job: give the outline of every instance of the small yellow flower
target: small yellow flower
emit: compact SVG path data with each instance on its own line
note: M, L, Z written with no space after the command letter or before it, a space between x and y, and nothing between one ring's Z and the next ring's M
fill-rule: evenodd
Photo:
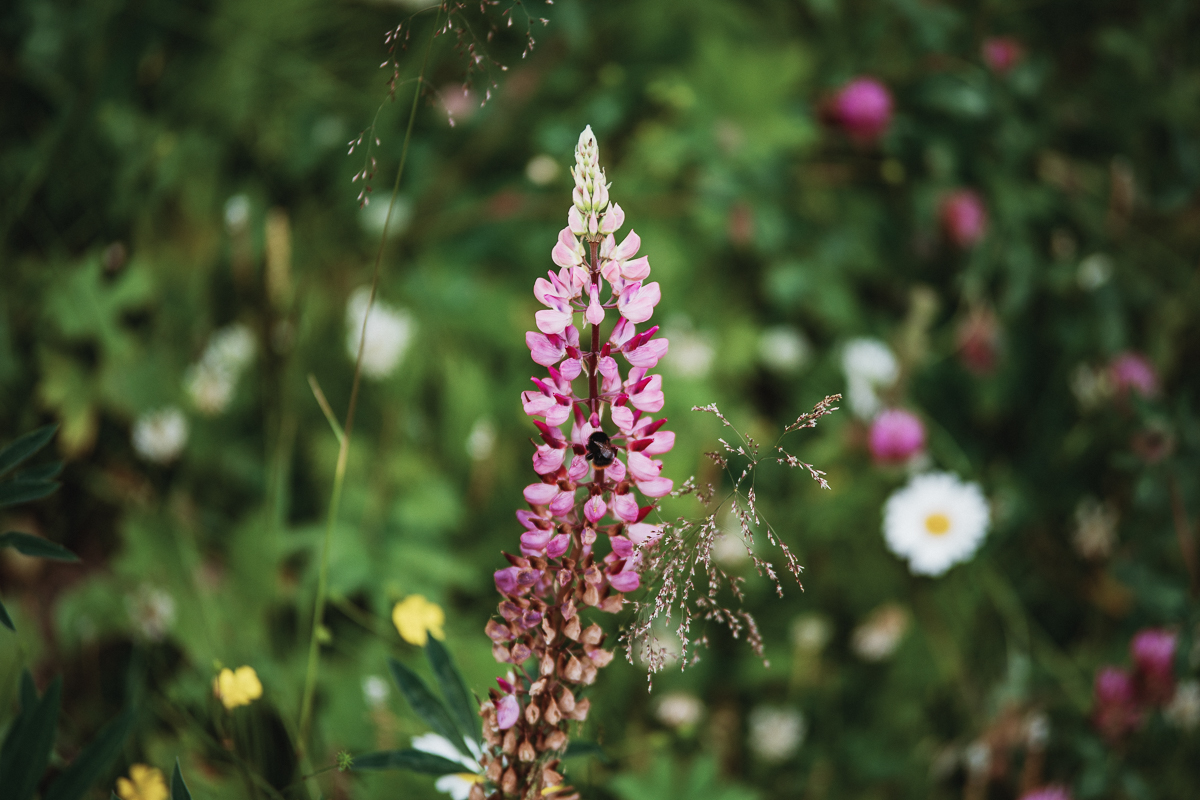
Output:
M223 703L227 710L231 710L236 707L249 704L254 700L262 696L263 687L254 669L249 666L241 666L236 671L228 668L222 669L218 676L213 680L213 693Z
M121 800L168 800L169 793L163 772L156 768L143 764L135 764L130 767L130 778L119 777L116 784L116 791Z
M427 643L427 634L431 634L438 640L444 639L443 627L445 620L444 611L437 604L427 601L423 595L411 595L402 601L396 604L393 610L392 619L399 633L404 640L414 645L423 646Z

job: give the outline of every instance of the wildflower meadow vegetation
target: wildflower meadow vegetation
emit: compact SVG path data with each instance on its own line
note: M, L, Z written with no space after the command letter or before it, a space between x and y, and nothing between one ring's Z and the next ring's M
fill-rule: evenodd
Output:
M1173 800L1200 792L1200 9L1186 2L659 2L390 0L218 2L16 0L1 12L0 221L0 800L377 798L687 800Z

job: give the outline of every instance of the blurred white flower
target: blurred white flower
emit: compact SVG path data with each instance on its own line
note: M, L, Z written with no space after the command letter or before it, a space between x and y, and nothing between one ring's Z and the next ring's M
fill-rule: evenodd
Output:
M447 115L448 124L452 127L458 122L468 122L480 108L481 104L474 92L462 84L454 83L445 85L437 94L440 101Z
M172 596L163 590L144 585L136 593L127 599L128 612L135 627L146 639L155 642L162 640L176 619L176 605Z
M812 346L803 333L794 327L786 325L781 325L763 330L759 342L759 358L768 369L779 373L788 374L795 373L806 365L811 358Z
M231 232L237 233L243 231L248 225L251 207L249 198L244 194L238 194L229 198L224 207L224 217L226 225Z
M1116 530L1119 518L1117 509L1110 503L1102 503L1091 497L1085 497L1077 504L1075 512L1075 527L1072 542L1077 553L1085 559L1096 560L1105 558L1110 555L1116 540Z
M1109 281L1114 271L1113 261L1110 257L1103 253L1098 252L1088 256L1079 263L1076 277L1078 285L1086 291L1093 291L1099 288Z
M406 310L394 308L376 298L366 325L362 367L365 375L377 379L387 377L397 366L405 353L415 332L415 324L412 317ZM352 294L347 304L346 313L347 336L346 341L347 352L352 361L356 360L363 335L363 324L370 295L370 287L361 287Z
M832 626L827 619L820 615L811 613L799 616L792 622L790 636L793 647L803 653L810 654L816 654L822 651L832 637Z
M487 418L481 417L473 425L468 435L465 446L469 457L475 461L484 461L490 458L494 451L496 440L496 430L494 424Z
M1168 722L1175 726L1188 731L1196 729L1200 724L1200 682L1194 679L1181 681L1176 688L1174 696L1164 711L1164 716Z
M645 669L657 671L677 663L682 653L682 643L678 636L662 619L655 621L652 625L650 636L638 640L634 646L634 655L638 663Z
M160 464L167 464L173 461L180 455L188 439L188 423L182 411L175 407L168 407L158 410L144 413L134 422L131 438L133 446L138 455L149 461Z
M851 642L852 649L862 660L874 662L881 661L892 655L908 630L910 619L908 611L896 603L887 603L875 609L852 633Z
M667 336L671 346L663 360L666 367L679 377L695 379L704 379L710 372L715 356L715 351L707 336L687 327L670 331Z
M894 492L885 504L883 528L885 541L893 553L908 560L910 571L918 575L939 576L955 564L970 559L980 546L987 532L990 514L987 502L979 485L962 481L955 474L934 472L914 476L906 486Z
M981 775L987 772L991 765L991 748L987 743L981 740L977 740L966 747L964 753L964 759L968 772L974 775Z
M684 692L675 692L664 695L658 702L655 713L658 720L663 724L674 729L685 729L692 728L698 724L703 715L704 707L702 702L694 695Z
M1093 368L1087 364L1081 363L1072 371L1069 382L1070 388L1081 408L1086 411L1098 406L1113 394L1113 388L1107 370Z
M802 744L807 728L803 715L797 710L791 708L767 706L758 706L750 713L748 721L748 736L750 749L759 759L769 762L782 762L794 755Z
M373 237L377 237L383 234L385 222L387 222L387 235L389 239L397 237L408 229L412 218L412 205L408 198L402 195L398 195L392 208L390 222L388 222L388 210L390 199L385 196L379 198L377 202L364 205L360 211L360 225L365 232Z
M526 176L534 185L543 186L551 184L559 175L561 168L557 161L552 157L546 154L541 154L534 157L526 164Z
M847 384L846 399L853 414L863 419L871 419L881 410L882 404L877 391L890 387L896 380L899 374L899 365L892 351L881 340L860 338L849 341L844 348L842 362Z
M473 786L483 781L482 769L478 762L478 758L482 753L471 739L463 739L464 747L458 747L442 736L433 732L412 737L411 744L413 749L437 755L465 766L462 773L444 775L435 780L435 787L438 791L449 794L453 800L467 800Z
M367 704L371 709L376 710L383 708L390 694L390 686L385 679L377 675L370 675L363 678L362 685L363 694Z
M199 361L188 368L184 378L184 388L196 409L207 415L219 414L227 409L233 397L239 377L254 358L256 347L254 335L247 325L236 323L222 328L213 333Z
M1049 740L1050 734L1050 720L1046 713L1039 711L1030 714L1026 720L1025 731L1025 738L1029 747L1033 749L1044 749Z

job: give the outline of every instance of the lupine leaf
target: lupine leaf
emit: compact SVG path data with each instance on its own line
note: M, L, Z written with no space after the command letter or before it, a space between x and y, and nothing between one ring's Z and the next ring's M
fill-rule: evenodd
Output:
M0 475L7 473L42 448L50 441L57 429L57 424L51 424L35 430L20 437L0 451Z
M351 771L376 771L402 769L425 774L440 775L463 773L467 771L463 765L435 754L413 749L372 752L355 757L351 766Z
M566 751L563 756L563 759L579 757L595 757L607 763L608 759L601 746L596 743L584 740L572 739L569 743Z
M54 742L61 695L61 678L55 679L39 701L31 676L26 669L22 677L22 710L9 732L0 753L0 775L3 775L4 800L28 800L33 794L46 769Z
M117 757L133 725L134 715L132 710L127 710L102 729L95 738L58 777L44 796L43 800L80 800L88 790Z
M179 761L177 756L171 779L171 800L191 800L190 792L183 778Z
M9 628L10 630L15 632L15 626L11 618L2 602L0 602L0 623Z
M8 532L0 536L0 547L12 547L23 555L47 559L75 562L79 560L77 556L61 546L45 538L19 532Z
M60 485L56 482L51 481L29 480L18 479L0 483L0 508L11 506L36 500L43 498L54 492Z
M60 460L43 465L23 470L17 475L17 479L29 481L45 481L52 480L60 474L63 468L63 464Z
M445 738L457 748L461 747L463 734L459 730L442 702L432 694L420 677L407 667L394 659L389 659L389 667L396 682L412 708L434 731Z
M480 718L465 682L444 645L435 638L430 637L425 649L429 661L446 704L461 732L478 743L482 742Z

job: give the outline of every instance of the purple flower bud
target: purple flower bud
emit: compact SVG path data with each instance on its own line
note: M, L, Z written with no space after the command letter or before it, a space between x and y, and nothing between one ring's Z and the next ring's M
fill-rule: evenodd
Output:
M497 589L501 594L507 595L511 595L515 593L517 589L517 576L520 571L518 567L509 567L504 569L498 570L494 573L494 578Z
M1140 726L1143 716L1135 697L1135 688L1132 676L1124 670L1110 666L1098 671L1095 679L1094 694L1093 722L1097 729L1110 741L1117 741Z
M876 461L880 463L893 463L906 461L922 449L925 442L925 429L919 418L907 411L900 409L889 409L879 414L872 422L869 433L869 448Z
M570 545L571 538L569 534L564 533L556 536L546 545L546 555L551 558L557 558L561 556L566 552Z
M1071 796L1069 792L1065 787L1059 786L1048 786L1033 790L1022 795L1020 800L1071 800Z
M636 590L640 584L640 578L636 572L628 571L609 576L609 582L612 587L620 592L630 592Z

